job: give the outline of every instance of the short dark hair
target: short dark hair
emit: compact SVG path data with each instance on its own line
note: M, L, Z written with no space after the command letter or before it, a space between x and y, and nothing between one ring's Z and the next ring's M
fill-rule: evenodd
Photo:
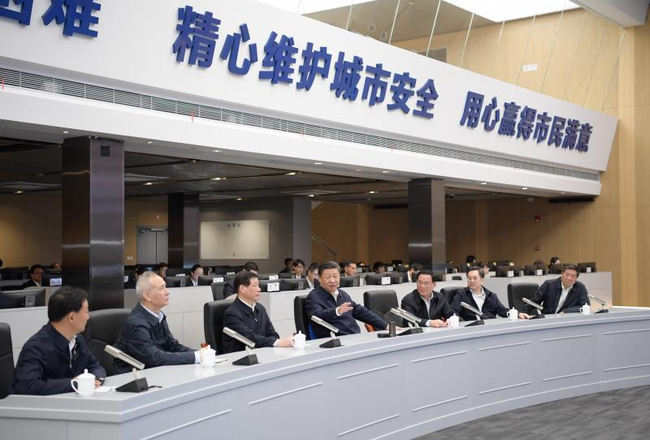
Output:
M471 266L467 268L466 274L468 274L472 271L478 271L479 274L481 278L484 278L484 274L479 266Z
M33 264L29 269L29 275L34 274L37 269L40 269L44 271L44 267L40 264Z
M203 267L199 264L194 264L191 269L191 272L193 273L198 269Z
M165 262L161 262L157 264L156 269L167 268L169 267L167 263Z
M579 277L579 273L580 273L578 268L577 265L576 265L572 263L567 263L569 264L565 264L562 268L562 273L563 273L567 270L574 270L577 274Z
M305 264L303 260L299 259L295 259L294 261L293 259L293 265L294 267L300 264L301 265L304 267L305 267Z
M435 279L433 271L429 270L421 270L417 273L416 277L416 281L418 280L421 275L427 275L431 276L432 281L435 283Z
M373 271L377 271L379 267L383 267L384 265L384 263L380 261L376 261L373 265Z
M134 272L135 276L139 276L145 273L146 271L145 267L143 266L137 266Z
M253 272L249 271L242 271L237 273L233 281L234 292L237 294L240 286L250 286L252 279L258 278L258 275Z
M558 260L560 260L560 258L556 256L552 256L550 260L550 264L551 266L555 265Z
M321 275L324 270L333 269L339 270L339 264L334 261L325 261L319 265L319 275L320 273Z
M348 267L352 264L357 264L354 261L350 260L346 260L342 262L342 267L344 268Z
M50 296L48 304L48 318L50 322L58 322L65 318L70 312L77 312L82 308L83 304L87 299L87 293L82 289L70 286L63 286L63 287Z
M243 267L245 271L254 271L258 272L259 270L258 266L255 262L249 261L250 262L246 262Z
M477 260L476 256L469 254L466 258L466 263L473 263Z
M284 263L285 265L289 262L291 261L292 262L294 261L292 257L287 257L286 259L285 257Z
M410 265L410 269L411 269L416 272L418 272L422 270L423 268L422 264L418 263L414 263Z
M316 270L316 274L317 272L318 274L319 264L320 263L312 262L309 266L307 270L307 272L312 272L315 270Z

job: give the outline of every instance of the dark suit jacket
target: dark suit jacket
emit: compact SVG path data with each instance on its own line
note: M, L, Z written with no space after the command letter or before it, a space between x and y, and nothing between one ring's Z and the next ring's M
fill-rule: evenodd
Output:
M409 272L405 272L403 276L403 282L415 282L415 279L409 280ZM414 272L413 276L417 275Z
M183 278L184 282L182 285L183 285L186 287L197 287L195 286L193 284L190 276L187 276ZM197 286L198 286L198 280L197 282Z
M543 306L543 314L555 314L561 295L562 290L561 277L558 277L557 279L545 281L535 293L532 300L537 303ZM590 304L587 290L583 283L576 281L567 296L561 308L558 312L572 313L579 312L580 307L586 304ZM526 306L526 312L530 314L536 313L532 306Z
M264 307L258 303L255 306L255 312L238 298L236 298L231 306L224 312L224 326L233 330L255 343L255 347L272 347L275 342L279 337L272 324ZM245 350L245 345L223 333L223 343L224 353L228 353L232 352Z
M464 302L478 309L477 305L473 298L470 288L465 288L465 289L456 293L453 300L452 308L454 311L462 320L467 321L476 320L476 315L470 311L461 306L461 302ZM507 317L508 310L500 301L496 294L483 287L486 297L482 310L482 319L491 319L497 317L495 316Z
M30 279L22 285L22 289L26 289L32 287L38 287L36 283L31 279Z
M430 308L428 314L425 302L422 298L417 290L413 290L402 299L401 308L420 318L420 326L426 326L428 320L440 319L445 320L452 316L454 312L451 308L446 299L440 292L433 291L430 303ZM405 320L404 325L408 327L408 323Z
M379 330L387 329L388 323L383 319L362 305L355 303L345 291L338 289L339 293L336 303L333 296L321 286L319 286L310 292L306 299L305 308L309 319L313 314L339 329L338 335L343 335L360 333L360 329L355 319L371 325ZM312 327L317 338L322 338L329 337L329 330L313 322ZM342 314L340 317L336 315L336 308L346 302L350 302L353 310Z
M234 290L234 284L231 280L230 282L226 282L224 286L223 295L224 299L235 293Z

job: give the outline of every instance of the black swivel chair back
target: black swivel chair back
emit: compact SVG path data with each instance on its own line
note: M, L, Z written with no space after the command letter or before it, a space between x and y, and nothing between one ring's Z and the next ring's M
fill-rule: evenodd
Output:
M535 292L539 289L539 285L536 283L510 283L507 288L509 308L514 308L521 312L525 311L526 304L522 300L522 298L527 298L532 300Z
M218 283L211 283L211 288L214 302L215 301L224 299L224 292L225 282L216 282Z
M305 306L307 295L298 295L294 297L294 319L296 330L301 332L306 335L307 340L312 339L309 330L310 320L306 313Z
M397 293L393 290L373 290L364 292L363 298L364 300L364 306L379 316L383 319L391 320L396 322L399 324L402 320L391 313L390 312L391 308L398 307ZM366 325L366 327L370 332L375 330L372 326Z
M466 288L463 286L457 286L455 287L449 287L443 288L442 287L441 292L445 297L447 301L450 305L453 303L454 296L455 296L457 292L464 290Z
M10 326L5 323L0 323L0 399L4 399L8 394L14 372L13 347L12 343Z
M225 299L204 303L204 333L206 342L214 349L217 351L217 354L223 354L223 338L224 316L225 312L232 304L237 295L231 295L230 299Z
M113 365L113 357L104 351L106 345L114 345L118 338L127 319L131 312L129 309L105 309L90 312L90 318L85 328L84 336L87 341L90 350L98 360L109 376L116 374Z

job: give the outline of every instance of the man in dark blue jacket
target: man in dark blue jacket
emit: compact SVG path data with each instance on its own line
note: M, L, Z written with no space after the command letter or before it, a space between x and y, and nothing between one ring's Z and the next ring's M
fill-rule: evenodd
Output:
M310 319L313 314L339 329L339 335L361 333L356 319L371 325L376 329L381 330L387 329L388 325L386 321L362 305L355 303L345 291L339 289L340 281L339 265L333 261L328 261L321 264L319 268L319 276L320 286L311 291L307 297L305 304L306 312ZM329 331L321 326L314 323L312 327L317 338L329 337Z
M556 279L545 281L535 293L531 300L543 306L542 313L546 314L565 313L572 313L579 312L581 307L586 304L590 304L587 290L584 284L576 280L579 275L577 266L573 264L568 264L563 267L561 276ZM526 311L532 315L535 309L531 306L527 306Z
M139 302L128 317L115 345L119 349L145 364L145 368L150 368L165 365L191 364L199 362L199 352L180 344L173 336L168 326L165 314L160 310L169 303L169 292L163 279L154 272L146 272L138 279L136 290ZM129 372L133 367L118 359L114 359L114 367L117 373Z
M456 293L453 300L452 309L462 320L467 321L476 320L476 315L472 312L461 306L462 301L481 311L483 319L489 319L497 317L495 316L507 317L508 310L500 301L496 294L483 287L484 275L479 266L472 266L467 271L467 275L468 287L463 290ZM519 314L523 318L524 314Z
M428 270L419 270L413 280L416 284L416 289L403 298L401 304L401 308L412 314L420 319L420 326L425 327L446 327L448 318L454 314L444 295L434 290L436 285L432 271ZM407 321L403 325L408 326Z
M96 376L95 385L99 386L106 376L106 372L89 349L85 339L79 333L83 332L89 317L87 293L81 289L65 286L50 297L48 305L48 314L49 322L25 343L18 358L10 393L15 394L46 395L73 392L70 381L86 370Z
M254 342L256 347L292 347L291 338L280 339L272 324L264 307L257 302L260 296L259 277L251 271L241 271L234 279L234 287L238 296L224 314L224 326L227 327ZM223 333L223 347L225 353L245 350L245 345Z

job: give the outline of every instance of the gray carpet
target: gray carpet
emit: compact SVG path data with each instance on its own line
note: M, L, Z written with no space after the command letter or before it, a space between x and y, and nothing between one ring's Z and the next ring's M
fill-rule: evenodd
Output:
M517 439L552 440L650 440L650 385L582 396L533 406L480 419L423 436L416 440L434 440L443 439L466 440L513 440Z

